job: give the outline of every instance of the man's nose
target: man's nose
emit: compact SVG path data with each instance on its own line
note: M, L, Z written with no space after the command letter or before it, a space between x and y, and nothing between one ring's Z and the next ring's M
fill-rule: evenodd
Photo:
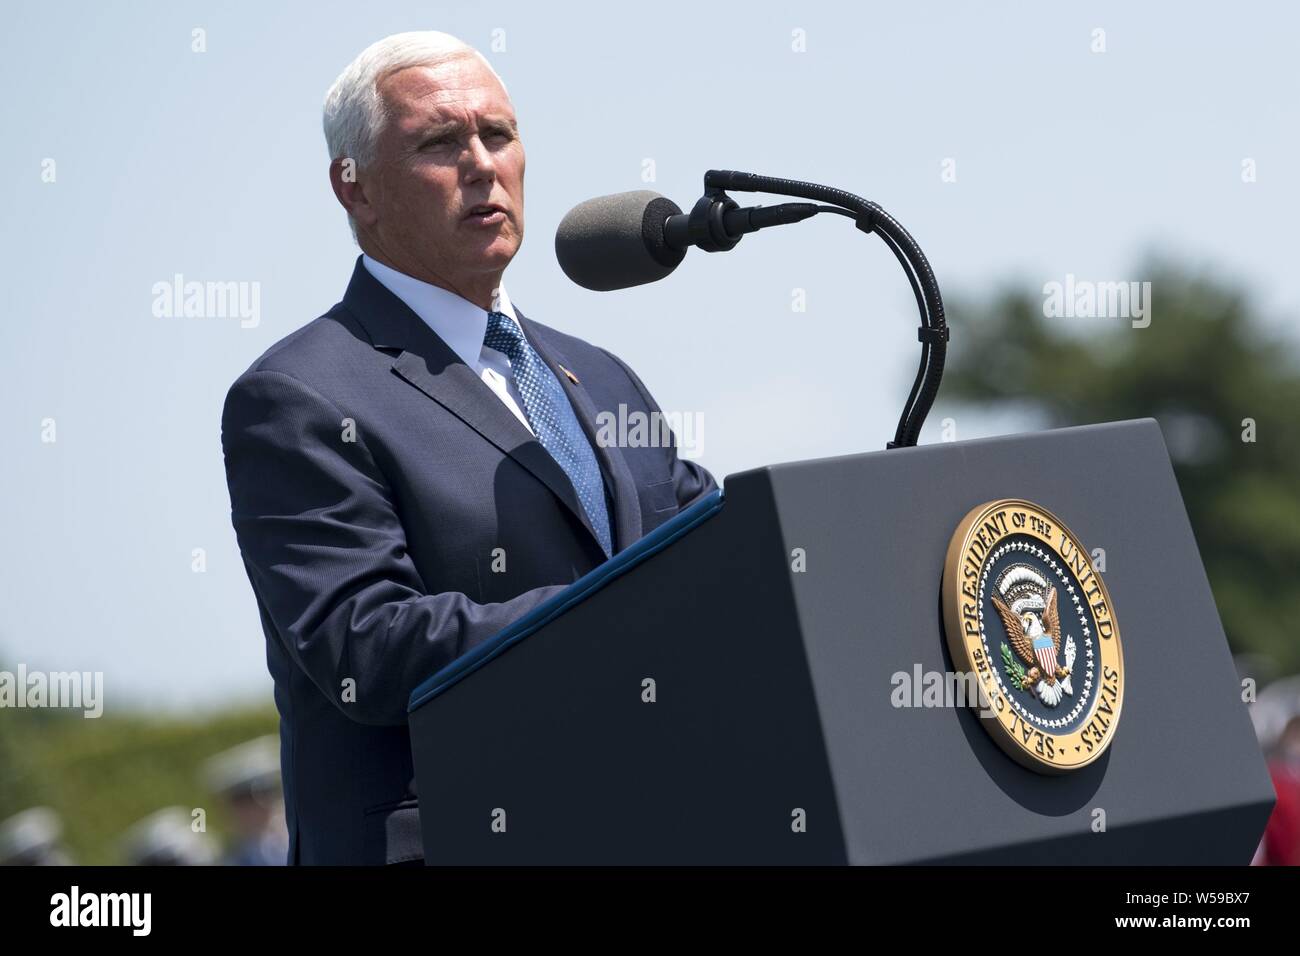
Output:
M467 147L462 156L462 167L466 182L473 182L483 178L494 178L495 169L492 155L480 137L476 135L469 138Z

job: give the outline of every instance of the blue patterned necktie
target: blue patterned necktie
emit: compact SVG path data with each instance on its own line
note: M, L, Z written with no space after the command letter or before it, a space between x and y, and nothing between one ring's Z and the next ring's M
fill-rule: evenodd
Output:
M489 311L484 345L508 356L516 386L523 400L525 414L539 441L567 474L607 556L613 555L603 478L594 452L558 379L526 339L519 325L508 316L498 311Z

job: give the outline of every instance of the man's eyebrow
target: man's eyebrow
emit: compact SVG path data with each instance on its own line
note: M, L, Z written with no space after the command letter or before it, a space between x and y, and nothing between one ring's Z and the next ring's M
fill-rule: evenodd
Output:
M439 122L435 121L418 126L411 135L418 138L446 133L463 131L465 125L460 119ZM516 121L504 116L483 117L482 123L489 126L504 127L517 134L518 130Z

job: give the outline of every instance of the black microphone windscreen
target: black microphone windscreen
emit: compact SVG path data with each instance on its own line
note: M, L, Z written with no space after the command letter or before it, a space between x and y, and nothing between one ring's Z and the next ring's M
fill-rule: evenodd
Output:
M665 278L682 260L686 251L671 248L664 242L663 227L667 217L681 213L681 209L668 199L648 189L593 198L576 206L565 216L557 230L555 242L557 258L563 271L574 283L594 291L608 291L631 287Z

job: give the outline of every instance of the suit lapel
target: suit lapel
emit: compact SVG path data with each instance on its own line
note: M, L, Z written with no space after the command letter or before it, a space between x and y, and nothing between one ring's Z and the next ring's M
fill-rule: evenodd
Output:
M343 304L364 329L375 348L399 350L391 366L397 375L451 412L548 487L582 523L595 542L599 540L567 474L537 439L442 339L401 300L375 279L358 258ZM601 448L595 439L595 411L588 396L557 368L557 360L539 338L536 327L516 310L516 314L529 341L560 380L606 474L610 478L616 548L621 549L640 537L640 513L634 481L617 449Z
M572 368L573 363L553 344L545 342L536 325L515 306L515 313L527 338L558 379L575 412L605 475L611 484L611 495L614 505L614 514L610 514L616 550L622 550L641 537L640 505L634 479L618 446L606 446L597 440L597 411L586 389L579 383L575 383L564 371L560 364Z

